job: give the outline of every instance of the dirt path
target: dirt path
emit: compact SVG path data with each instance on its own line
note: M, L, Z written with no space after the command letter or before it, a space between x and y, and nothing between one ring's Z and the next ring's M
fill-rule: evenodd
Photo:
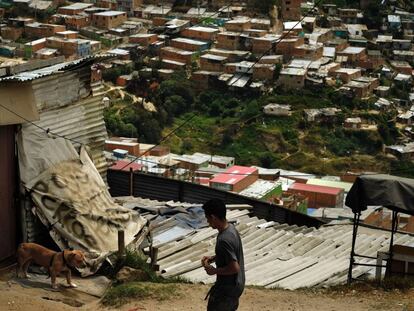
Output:
M279 310L284 311L317 311L359 311L375 311L388 310L409 311L414 310L414 289L404 294L398 291L386 292L374 290L367 292L353 291L337 292L322 290L303 290L299 291L269 290L253 287L248 287L242 297L239 310L244 311L256 310L265 311ZM206 303L203 298L208 290L208 286L200 285L178 284L177 298L165 301L149 300L133 301L119 308L105 308L99 303L98 299L87 295L81 295L70 290L65 290L61 292L53 292L37 288L24 288L17 284L4 281L0 281L0 310L22 310L41 311L56 310L60 311L79 310L88 310L92 311L105 310L138 311L142 310L151 311L174 311L205 310Z

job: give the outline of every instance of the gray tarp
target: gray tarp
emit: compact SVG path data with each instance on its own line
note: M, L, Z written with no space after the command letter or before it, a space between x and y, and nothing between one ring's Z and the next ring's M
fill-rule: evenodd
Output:
M364 175L357 178L349 192L346 199L345 204L352 209L354 213L356 213L367 209L367 206L377 205L386 207L392 210L413 215L414 215L414 179L405 178L396 176L381 174L374 174L370 175Z
M145 225L146 221L138 212L125 208L114 202L109 193L107 187L95 167L83 146L79 155L70 142L61 138L50 138L45 134L26 130L24 126L18 136L19 158L19 165L22 184L30 193L36 207L35 212L44 225L49 229L49 233L58 246L62 249L71 247L85 251L88 265L85 269L80 270L83 276L95 273L106 257L117 249L118 230L124 230L126 244L133 242L137 235Z

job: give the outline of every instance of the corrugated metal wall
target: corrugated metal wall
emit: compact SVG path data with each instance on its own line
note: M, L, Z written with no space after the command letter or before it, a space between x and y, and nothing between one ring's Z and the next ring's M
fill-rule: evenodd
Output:
M107 137L107 133L103 116L102 94L92 94L92 90L90 84L90 68L86 66L72 71L68 71L58 75L49 76L32 81L36 102L39 110L40 120L34 123L51 131L89 146L89 153L96 167L104 179L106 178L107 163L103 153L105 140ZM31 126L33 131L40 131L35 126Z
M88 153L102 177L106 182L107 163L103 152L107 133L103 115L102 93L97 92L93 92L90 81L91 77L90 66L82 64L77 68L37 79L31 82L36 102L39 112L40 120L33 123L58 134L88 146ZM31 211L31 203L27 201L22 213L24 217L23 226L23 240L30 242L35 242L47 245L49 235L43 226L36 218ZM32 124L27 124L27 129L31 131L42 131ZM80 147L79 144L74 143L75 147ZM99 88L95 83L94 90Z
M5 259L14 255L16 248L17 239L16 218L15 193L16 195L16 170L17 160L15 156L15 143L14 138L15 126L0 126L0 144L1 148L0 157L0 261Z
M323 222L309 216L274 205L262 201L249 198L236 194L182 181L164 178L141 173L133 173L133 180L132 193L134 196L166 201L170 200L197 203L202 203L211 198L218 198L222 199L228 204L248 204L253 206L253 212L257 217L282 223L319 227ZM107 178L111 196L126 196L131 195L130 190L130 172L108 170Z

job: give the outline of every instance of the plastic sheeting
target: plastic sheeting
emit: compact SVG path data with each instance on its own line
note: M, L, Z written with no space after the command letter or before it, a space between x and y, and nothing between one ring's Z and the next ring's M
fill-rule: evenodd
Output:
M70 247L86 251L88 267L81 270L83 276L93 274L110 253L117 250L118 231L122 229L125 233L125 244L131 243L147 221L136 212L123 207L115 203L111 197L104 182L89 157L85 149L82 148L79 156L70 141L59 138L51 138L44 134L23 130L19 133L18 141L20 172L23 184L30 193L36 206L35 212L45 226L49 228L51 236L61 249Z
M414 179L405 178L396 176L380 174L374 174L372 175L364 175L357 177L357 178L349 192L346 199L345 204L352 209L353 213L357 213L366 210L368 206L384 206L395 211L414 215Z

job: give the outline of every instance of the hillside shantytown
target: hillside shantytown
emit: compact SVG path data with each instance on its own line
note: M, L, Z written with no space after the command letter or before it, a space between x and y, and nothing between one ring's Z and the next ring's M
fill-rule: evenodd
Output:
M206 273L200 258L213 255L218 232L209 226L202 207L212 197L225 201L227 220L239 232L243 246L246 286L238 310L382 310L413 310L414 228L414 2L398 0L288 0L206 1L100 0L94 1L0 0L0 269L0 310L76 310L206 310L205 296L216 279ZM82 254L82 266L73 263L74 249ZM35 256L22 253L27 246ZM61 272L53 287L55 274ZM24 278L27 269L31 278Z

